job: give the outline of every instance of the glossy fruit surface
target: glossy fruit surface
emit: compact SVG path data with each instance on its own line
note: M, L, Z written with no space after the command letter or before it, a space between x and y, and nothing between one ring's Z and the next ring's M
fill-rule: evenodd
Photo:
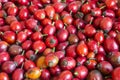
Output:
M85 79L88 73L88 69L84 66L79 66L75 68L74 74L77 78L81 79Z
M0 80L119 80L120 52L120 0L0 0Z
M78 44L77 49L77 54L81 56L86 56L88 53L88 48L85 42L83 41L82 41Z
M10 74L11 73L16 69L16 65L17 65L15 62L11 61L7 61L3 63L2 68L3 71Z
M20 80L24 79L24 70L19 68L17 69L13 72L12 79L13 80Z
M0 78L2 80L10 80L7 74L8 73L2 72L0 74L1 77Z
M45 62L45 56L41 56L41 58L40 56L36 62L37 67L42 68L40 69L45 68L47 67L47 66Z
M96 79L99 80L103 80L102 74L97 70L94 70L90 71L88 75L87 80L92 80Z
M34 79L38 79L41 75L41 70L39 68L35 67L30 69L26 72L26 75L25 73L26 78Z
M59 60L57 56L53 54L50 54L46 56L45 59L45 64L49 67L55 67L58 63Z
M76 65L76 61L71 57L65 57L61 59L60 66L63 70L69 70L73 69Z
M120 77L119 73L120 69L120 67L118 67L114 69L112 73L112 79L114 80L118 80Z
M60 78L58 80L64 79L62 80L67 79L71 80L72 78L72 73L70 71L66 70L64 71L60 74L58 78Z
M112 72L113 71L113 67L112 66L109 62L105 61L100 62L98 65L97 64L99 71L100 69L101 73L106 74L108 74Z

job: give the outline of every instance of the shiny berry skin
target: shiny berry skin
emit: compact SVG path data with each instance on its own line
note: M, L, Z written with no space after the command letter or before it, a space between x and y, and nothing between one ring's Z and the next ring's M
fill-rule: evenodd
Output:
M0 65L4 62L11 60L10 59L10 54L9 56L8 52L1 52L0 55Z
M45 62L45 57L47 56L41 56L37 59L36 64L36 66L40 68L40 69L44 69L48 67L47 66Z
M95 35L96 31L96 29L92 26L94 25L89 24L85 26L84 32L86 36L91 37Z
M69 44L69 42L67 41L63 42L62 42L57 45L57 50L62 50L66 49Z
M83 41L81 41L77 46L76 50L78 55L82 56L86 56L88 53L88 49L87 44Z
M2 66L2 71L3 71L9 74L13 72L16 68L16 66L17 66L15 62L11 61L7 61L3 63Z
M54 52L53 49L50 48L46 48L43 53L44 56L48 55L50 53Z
M110 52L108 55L108 59L112 65L112 66L117 67L119 67L120 63L119 65L120 60L119 62L120 52L116 51L112 51L114 52Z
M63 28L64 26L63 22L61 21L63 20L56 20L55 23L56 30L57 28L58 30Z
M29 13L28 9L24 6L20 9L19 16L19 17L21 20L25 20L29 17Z
M114 69L112 73L112 80L118 80L120 77L120 73L119 75L120 71L120 67L118 67Z
M14 56L20 54L22 51L22 47L18 45L14 44L10 46L8 50L10 54Z
M34 14L35 18L39 20L43 20L46 16L45 10L43 9L38 9Z
M78 43L79 39L78 36L77 36L74 34L70 34L68 38L68 40L70 44L74 44Z
M85 34L80 30L77 32L77 35L80 41L81 40L85 40L86 38Z
M33 42L32 48L34 49L32 50L36 50L35 51L40 53L44 51L46 47L46 46L44 42L40 40L36 40L38 41Z
M33 33L32 30L28 29L24 29L24 31L27 35L27 37L30 37L32 34Z
M96 32L96 33L94 37L95 40L99 43L103 43L104 39L104 35L103 31L100 31Z
M108 34L110 37L115 38L117 34L115 31L111 30Z
M14 16L7 16L5 20L7 24L11 24L13 21L17 21L17 18Z
M86 67L90 70L92 70L96 68L97 62L97 61L93 59L90 59L86 61Z
M67 57L71 57L75 58L77 56L76 49L77 45L75 44L71 45L69 45L66 50L66 55Z
M98 53L95 57L97 62L105 61L106 59L105 55L101 53Z
M23 42L21 46L23 46L21 47L25 50L31 49L30 48L32 44L32 41L31 40L27 40Z
M31 79L38 79L41 75L41 70L37 67L35 67L30 69L25 73L25 77Z
M112 9L116 6L116 1L114 0L105 0L105 5L106 3L107 8Z
M53 4L53 6L55 10L55 12L59 13L63 11L63 10L66 6L66 4L65 3L57 2Z
M18 68L13 72L12 76L12 80L20 80L24 79L24 70L20 68Z
M116 41L114 41L116 40L110 37L107 37L104 41L104 48L106 52L117 51L119 50L119 47Z
M56 35L59 42L63 42L67 40L68 36L68 31L65 29L62 29L58 30L58 31Z
M47 25L47 26L43 28L43 33L49 35L53 35L56 31L56 30L55 26L51 25Z
M60 64L61 69L66 70L72 70L76 65L76 61L71 57L65 57L61 59Z
M83 66L79 66L75 68L74 73L75 76L80 79L85 79L88 73L88 71L87 67Z
M115 29L113 30L117 30L120 31L120 22L115 22L113 26L115 26L113 28Z
M2 18L0 18L0 26L5 25L5 20Z
M48 5L48 6L45 7L45 11L47 16L51 19L53 19L55 12L55 10L53 6Z
M13 21L10 25L10 29L15 32L18 32L22 30L22 26L20 22L16 21Z
M22 5L28 5L29 4L29 0L18 0L18 3Z
M100 17L95 18L93 22L94 27L97 29L100 27L101 26L99 26L101 21L103 17L99 16Z
M51 48L55 47L58 43L58 41L56 37L54 36L48 36L45 41L46 45L47 46Z
M45 69L43 69L43 71L41 73L40 79L47 80L49 80L51 76L49 70Z
M104 47L101 45L99 45L98 48L98 53L106 54Z
M92 14L94 16L101 16L102 12L100 8L96 8L92 9L91 15Z
M43 26L52 25L52 20L48 18L46 18L41 21Z
M4 41L0 41L0 52L7 51L8 45L8 43Z
M31 19L26 20L25 24L27 28L27 29L31 29L31 30L36 28L37 26L37 21L36 20L31 18Z
M60 51L57 51L53 53L60 59L63 59L61 58L65 57L65 51L64 50Z
M76 19L73 23L78 29L82 29L85 28L85 21L82 21L84 20L77 18L79 19Z
M0 11L2 7L2 6L1 2L0 5Z
M114 18L115 16L115 12L112 10L108 9L104 11L103 14L105 17L109 17Z
M108 17L104 17L101 21L100 24L100 28L106 32L109 32L112 28L113 23L112 19Z
M58 80L72 80L73 75L72 74L70 71L66 70L65 70L59 75Z
M85 3L87 4L83 4L81 8L81 11L85 14L89 13L91 9L91 7L89 3Z
M70 15L66 15L63 17L63 21L65 25L69 25L72 24L73 20L72 16Z
M6 31L3 33L3 37L6 42L10 44L13 44L15 41L16 36L15 32L11 31Z
M56 75L56 76L60 74L61 72L61 70L59 66L58 65L54 67L52 67L50 68L50 72L53 76Z
M48 67L54 67L58 64L59 58L54 54L48 54L45 58L45 62Z
M17 67L18 66L22 65L23 61L24 63L25 57L22 55L17 55L14 57L14 61L17 63Z
M34 32L31 36L31 38L33 41L40 40L42 39L44 35L42 35L42 33L38 31Z
M18 11L18 7L14 5L13 5L9 7L7 11L8 15L15 16L17 15Z
M84 65L87 59L86 57L82 57L80 56L76 58L77 66L79 66Z
M71 34L75 34L77 31L76 27L72 25L68 25L66 29L67 29L67 31Z
M60 19L60 15L57 13L55 13L53 17L53 20L59 20Z
M113 68L111 64L107 61L104 61L100 62L97 66L97 67L99 70L100 72L101 70L101 73L106 75L111 73L113 70Z
M0 77L1 75L0 80L10 80L8 74L4 72L0 72Z
M28 8L31 14L32 13L33 13L37 11L38 10L38 6L36 5L30 5Z
M78 6L78 1L75 1L71 2L68 6L68 10L73 13L76 13L81 5L81 3L80 1Z
M26 58L31 60L34 61L36 57L36 55L33 50L29 50L25 52L25 56Z
M16 39L16 40L18 43L22 43L27 39L27 35L26 32L22 31L21 31L17 34Z
M1 27L0 26L0 31L6 32L4 31L10 31L10 29L9 25L5 25Z
M36 66L34 62L30 60L26 60L24 63L24 69L27 70L31 69L32 68L36 67Z
M94 40L89 40L87 43L89 51L91 51L95 53L99 52L98 51L98 45L96 41Z
M103 80L102 74L97 70L94 70L90 71L87 77L87 80L92 80L96 79L99 80Z
M44 4L47 4L51 2L51 0L42 0L40 1Z

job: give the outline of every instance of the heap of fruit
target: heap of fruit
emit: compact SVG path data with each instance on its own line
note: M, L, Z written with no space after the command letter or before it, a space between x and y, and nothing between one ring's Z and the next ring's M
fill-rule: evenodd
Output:
M0 0L0 80L120 80L120 9L118 5L118 0Z

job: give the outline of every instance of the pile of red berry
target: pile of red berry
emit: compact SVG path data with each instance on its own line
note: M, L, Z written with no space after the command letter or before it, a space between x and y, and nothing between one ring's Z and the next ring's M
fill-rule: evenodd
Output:
M120 11L119 4L120 6L119 0L0 0L0 80L120 80Z

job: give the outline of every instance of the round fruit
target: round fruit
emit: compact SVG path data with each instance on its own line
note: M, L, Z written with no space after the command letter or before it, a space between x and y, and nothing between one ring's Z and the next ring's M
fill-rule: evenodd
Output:
M38 79L41 75L41 70L39 68L35 67L30 69L25 73L25 77L31 79Z
M58 63L59 59L58 58L55 54L48 54L45 58L45 62L48 67L55 67Z
M76 65L76 61L71 57L65 57L61 59L60 63L60 67L64 70L69 70L73 69Z
M85 79L88 73L88 69L84 66L79 66L75 68L74 73L75 76L80 79Z

